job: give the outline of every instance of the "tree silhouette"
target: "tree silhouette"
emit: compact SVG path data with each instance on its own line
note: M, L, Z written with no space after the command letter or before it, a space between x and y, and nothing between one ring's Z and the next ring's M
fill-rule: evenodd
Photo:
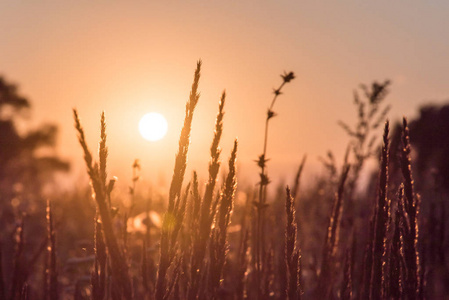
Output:
M420 191L437 187L449 192L449 104L439 106L429 104L421 107L419 111L421 115L409 122L410 141L413 151L412 155L413 159L412 165L416 176L416 187ZM400 162L398 154L402 148L401 137L401 125L398 121L392 128L390 153L391 159L390 164L391 186L397 188L401 182L400 175Z
M4 215L12 212L11 208L15 207L22 211L26 211L30 202L39 199L42 185L49 180L55 171L67 171L70 165L52 154L48 155L42 154L42 150L53 148L56 142L57 126L47 124L25 133L20 133L17 126L25 121L24 119L31 107L29 100L19 94L17 86L8 82L2 77L0 77L0 211L1 217L6 217Z
M420 108L420 117L410 123L410 140L417 153L416 160L416 166L419 173L423 173L429 170L437 176L443 186L448 187L449 181L449 104L442 106L427 105Z

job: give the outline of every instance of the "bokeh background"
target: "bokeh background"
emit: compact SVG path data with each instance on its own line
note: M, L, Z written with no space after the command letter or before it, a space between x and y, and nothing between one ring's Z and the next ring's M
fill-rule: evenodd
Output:
M228 157L234 137L239 137L239 177L251 186L257 182L257 167L253 162L262 151L263 131L266 110L272 98L272 90L281 83L280 74L284 71L295 71L296 79L287 86L275 106L278 117L271 122L269 137L269 172L273 178L291 178L303 155L308 153L307 174L320 172L321 164L317 158L331 148L341 161L349 137L336 124L339 119L353 125L357 115L352 103L353 92L359 85L389 79L393 82L387 102L393 106L388 118L398 120L404 115L413 119L422 103L443 103L449 94L447 79L449 72L449 42L446 37L449 26L449 3L443 0L425 1L134 1L7 1L0 2L0 72L8 81L18 84L21 93L29 99L32 107L28 118L22 118L19 125L25 131L45 122L57 124L59 131L55 154L71 162L71 179L84 177L82 155L73 126L72 108L78 108L92 149L97 148L100 112L105 111L108 125L109 165L111 175L117 175L124 186L128 185L131 178L131 166L135 158L142 160L142 179L166 184L171 175L186 103L196 61L203 59L203 70L200 84L201 98L194 118L189 167L195 165L202 178L206 177L208 154L219 96L225 88L227 95L224 137L222 141L223 158ZM169 132L165 139L154 143L143 140L137 129L139 119L149 111L156 111L165 115L169 123Z

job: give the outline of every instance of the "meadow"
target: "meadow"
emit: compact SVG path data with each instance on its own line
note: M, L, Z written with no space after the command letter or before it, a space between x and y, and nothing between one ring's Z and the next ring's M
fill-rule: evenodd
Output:
M90 299L97 300L114 299L443 299L447 299L449 271L446 261L447 253L445 213L445 189L430 185L424 174L415 173L408 120L404 117L401 124L390 124L387 118L389 109L386 100L391 85L389 81L364 86L353 96L358 120L354 126L341 121L337 130L345 130L348 137L348 149L340 166L331 151L322 161L326 174L317 178L308 186L300 185L308 159L304 156L293 182L273 187L268 171L271 157L266 153L269 140L269 126L272 119L282 122L282 117L273 110L277 100L295 80L294 72L284 72L267 111L261 152L253 156L260 172L258 185L247 187L237 185L238 140L234 141L231 153L221 153L220 140L227 121L225 117L226 93L219 98L213 138L211 143L207 182L199 182L197 174L186 174L192 122L200 95L201 62L198 62L187 102L170 187L166 194L144 197L136 192L141 167L138 160L132 165L134 175L126 199L120 199L114 194L115 178L108 171L108 151L119 151L107 147L107 115L101 114L98 155L93 153L85 135L95 134L93 129L83 127L82 117L73 109L74 127L82 150L89 181L70 194L63 194L47 201L42 199L28 200L24 197L10 209L11 201L2 202L2 238L0 250L0 299L21 299ZM361 175L368 160L378 159L378 166L363 190L358 189ZM377 135L377 129L383 129L382 137ZM31 204L34 208L30 214L28 209ZM9 218L3 217L10 211Z

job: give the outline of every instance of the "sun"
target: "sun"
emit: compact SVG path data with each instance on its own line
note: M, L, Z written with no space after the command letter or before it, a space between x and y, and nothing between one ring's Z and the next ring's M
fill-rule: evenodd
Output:
M161 113L152 112L144 115L139 122L139 131L143 138L149 141L157 141L161 139L166 135L168 128L168 124L165 118Z

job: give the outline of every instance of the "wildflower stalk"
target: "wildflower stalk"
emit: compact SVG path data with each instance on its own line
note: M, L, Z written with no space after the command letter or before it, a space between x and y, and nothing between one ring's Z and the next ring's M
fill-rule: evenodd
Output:
M274 89L274 96L267 112L267 116L265 122L264 136L263 153L261 154L256 162L260 169L259 177L260 176L258 200L255 204L257 212L256 229L256 237L254 238L256 275L257 293L260 299L261 278L263 270L262 269L263 261L265 261L265 240L263 232L264 224L265 224L264 211L267 207L266 202L267 186L270 182L270 181L266 173L267 154L268 134L269 122L276 114L273 110L274 105L278 97L282 93L281 91L285 84L288 83L295 78L294 73L292 72L282 74L281 76L283 80L280 86L276 89Z

